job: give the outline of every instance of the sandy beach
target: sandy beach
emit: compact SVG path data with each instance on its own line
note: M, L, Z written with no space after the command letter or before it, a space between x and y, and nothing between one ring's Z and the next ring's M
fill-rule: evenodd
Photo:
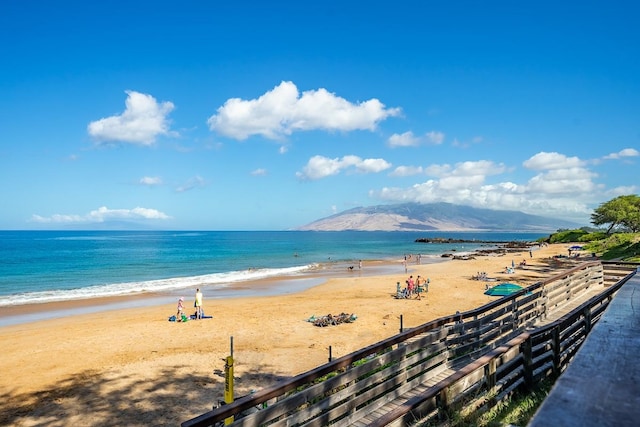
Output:
M292 294L209 300L205 292L204 310L214 318L179 323L166 320L175 312L175 303L105 311L0 327L2 354L0 361L0 425L32 426L175 425L209 410L224 395L223 360L230 352L230 341L233 336L236 397L328 362L329 346L335 358L398 333L402 314L405 328L413 327L445 315L467 310L490 302L494 298L483 294L487 282L471 279L480 271L492 277L526 286L556 273L549 265L549 257L566 253L568 245L551 245L529 252L474 256L467 260L450 260L433 264L408 263L406 272L401 262L397 261L397 274L373 276L351 274L329 278L323 284ZM429 277L429 292L420 299L395 299L396 282L403 284L409 275ZM321 328L307 321L313 315L338 314L343 312L357 315L356 322ZM528 265L510 274L504 268L524 259ZM187 313L192 310L193 295L185 292ZM374 266L365 260L363 270Z

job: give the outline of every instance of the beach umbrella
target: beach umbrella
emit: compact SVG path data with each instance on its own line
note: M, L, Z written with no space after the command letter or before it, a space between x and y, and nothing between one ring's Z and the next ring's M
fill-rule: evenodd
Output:
M491 296L505 296L517 292L523 288L517 284L509 283L501 283L486 290L484 294Z
M574 245L569 248L571 250L582 250L583 248L583 247L578 245Z

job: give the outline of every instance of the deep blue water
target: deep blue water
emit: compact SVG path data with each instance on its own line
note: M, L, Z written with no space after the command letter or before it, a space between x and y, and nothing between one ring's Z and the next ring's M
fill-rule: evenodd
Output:
M429 259L450 251L469 252L479 248L480 244L450 244L444 245L416 243L415 238L436 237L498 241L524 240L531 241L546 235L539 233L402 232L328 232L268 231L246 232L215 231L199 232L147 231L0 231L0 306L78 299L105 296L115 296L146 292L159 292L198 287L223 287L233 282L246 281L275 276L300 274L311 269L338 263L356 263L360 259L400 260L406 254L421 254Z

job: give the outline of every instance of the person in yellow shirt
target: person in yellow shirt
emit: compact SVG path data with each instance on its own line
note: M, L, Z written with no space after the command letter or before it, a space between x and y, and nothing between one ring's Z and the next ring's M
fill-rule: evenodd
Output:
M203 314L202 304L203 300L203 295L199 288L197 288L196 291L195 297L195 301L194 305L196 309L196 319L201 319Z

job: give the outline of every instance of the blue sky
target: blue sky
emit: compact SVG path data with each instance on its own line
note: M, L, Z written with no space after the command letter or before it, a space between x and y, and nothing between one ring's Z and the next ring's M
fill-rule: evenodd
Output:
M640 157L640 7L634 2L397 1L393 2L179 1L96 2L4 0L0 5L0 201L0 229L132 228L223 230L277 230L293 228L353 207L406 202L448 202L492 209L515 210L589 224L590 213L600 204L622 194L637 194Z

